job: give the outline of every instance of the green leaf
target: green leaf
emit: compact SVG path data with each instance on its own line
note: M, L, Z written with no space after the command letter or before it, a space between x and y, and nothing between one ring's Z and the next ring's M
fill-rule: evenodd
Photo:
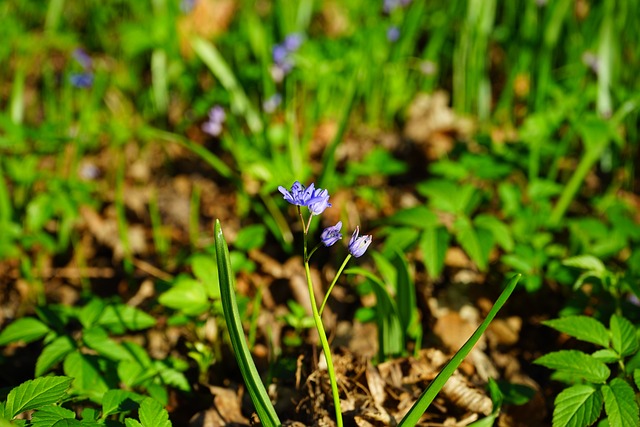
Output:
M97 324L103 326L112 332L118 334L124 333L128 330L135 331L145 329L154 326L156 322L155 318L145 312L134 307L123 304L114 304L106 307L103 312Z
M534 363L544 366L550 369L555 369L560 371L573 377L582 378L590 382L603 384L611 374L609 368L602 362L582 352L575 350L562 350L555 352L549 353L535 360Z
M140 422L134 419L130 418L125 418L125 426L128 427L144 427Z
M609 384L602 387L602 392L604 399L605 410L607 414L610 427L621 427L636 426L640 425L639 410L638 405L635 399L635 394L632 387L623 380L619 378L615 378Z
M102 420L111 414L127 412L136 409L141 401L145 399L145 397L133 392L123 390L116 389L112 390L108 390L103 396L102 401Z
M590 385L578 384L570 387L559 393L555 400L555 406L553 414L553 427L580 427L589 426L597 420L602 410L603 398L599 390Z
M620 358L617 352L609 348L603 349L593 352L591 356L607 364L617 362Z
M78 420L65 418L54 423L51 427L71 427L86 426L86 423L84 423Z
M59 362L63 360L65 356L75 349L75 344L71 338L65 335L57 338L49 344L43 349L36 362L35 371L35 376L38 377L42 375Z
M98 298L93 298L80 310L78 315L78 319L82 325L86 329L92 327L102 314L106 306L105 302Z
M63 370L67 376L74 378L73 385L74 391L83 396L86 396L95 401L100 402L104 394L109 388L105 381L99 368L96 357L82 354L79 352L73 352L66 357L63 364Z
M406 334L412 324L417 317L416 292L415 286L410 277L409 266L403 254L399 251L397 251L393 261L397 274L396 304L398 308L398 312L402 329Z
M500 295L484 320L472 335L446 365L442 369L436 377L423 392L398 425L398 427L404 427L415 426L447 381L453 374L476 344L498 312L504 305L514 290L521 276L520 274L515 274L509 281L505 289Z
M513 252L515 244L508 226L493 215L481 214L475 217L473 221L474 225L478 228L486 229L491 232L496 242L507 252Z
M267 427L275 427L281 424L260 377L247 345L237 304L234 286L233 274L230 263L228 247L223 235L219 220L216 220L215 229L215 239L216 253L223 311L232 345L239 367L260 421Z
M609 334L605 326L597 320L587 316L578 315L574 316L570 316L544 321L542 323L561 332L581 340L599 345L603 347L608 347L609 343Z
M0 334L0 346L19 341L29 343L37 340L45 336L50 331L49 327L37 319L30 317L25 317L17 320L8 325Z
M421 229L430 229L438 226L440 223L436 214L426 206L419 206L400 210L385 220L385 223L402 226L406 226Z
M204 286L209 298L215 299L219 299L220 295L217 271L217 265L214 257L208 254L199 254L191 258L191 267L194 275Z
M486 243L486 239L481 240L479 235L472 225L468 218L464 217L459 217L454 224L455 234L458 241L464 250L479 269L483 271L487 269L489 251L486 246L481 243Z
M168 413L164 407L157 401L151 398L146 398L140 406L139 413L140 423L145 427L171 427L172 423L170 422Z
M602 273L606 272L606 268L602 261L594 256L588 255L581 255L573 257L567 259L562 262L563 265L580 269L594 272L595 273Z
M425 228L420 239L419 245L422 252L424 262L428 273L431 278L436 278L440 276L444 267L446 253L449 246L450 239L450 235L446 228L441 226Z
M132 359L131 355L123 346L112 340L104 329L100 327L94 327L84 331L82 337L85 344L90 348L94 350L100 355L115 361L126 360Z
M640 369L635 369L633 372L633 377L637 388L640 389Z
M208 310L210 304L209 303L206 289L204 284L196 280L184 276L180 276L169 290L160 295L159 302L164 306L184 312L185 314L193 316L201 314Z
M638 350L638 339L636 335L636 330L632 323L625 318L614 314L610 320L610 324L612 347L622 357L628 356L634 353Z
M65 376L53 376L37 378L23 383L9 392L5 406L5 416L11 419L23 412L60 401L65 395L70 386L73 379Z
M76 416L75 412L59 406L52 405L50 406L42 407L35 411L32 417L31 424L34 427L49 427L53 425L58 421L65 419L71 419L75 420Z

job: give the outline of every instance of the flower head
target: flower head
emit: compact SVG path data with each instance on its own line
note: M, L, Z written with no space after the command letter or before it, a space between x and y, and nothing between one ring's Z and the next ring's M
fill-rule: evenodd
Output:
M74 73L69 76L69 80L72 86L79 88L88 88L92 86L93 82L93 78L94 78L92 73Z
M312 215L319 215L327 208L333 206L329 202L329 197L328 190L323 190L319 188L314 191L312 198L309 201L307 205Z
M308 206L309 201L312 199L314 191L314 186L313 182L309 187L306 187L299 182L300 181L295 181L291 188L291 191L289 191L285 188L283 186L279 186L278 189L283 195L285 200L290 203L294 205L301 206Z
M359 227L357 227L353 234L350 240L348 247L349 252L356 258L362 256L365 252L371 243L372 239L372 235L364 235L359 237Z
M388 41L393 43L397 41L400 37L400 32L399 28L395 26L392 26L388 28L386 35Z
M323 244L327 247L331 246L337 242L338 240L342 239L342 235L340 232L342 226L342 222L340 220L336 225L329 227L325 228L321 235L321 240Z
M221 106L217 105L209 110L208 117L209 117L208 121L202 124L202 130L206 133L212 136L219 136L222 132L222 126L226 118L226 114L224 110Z

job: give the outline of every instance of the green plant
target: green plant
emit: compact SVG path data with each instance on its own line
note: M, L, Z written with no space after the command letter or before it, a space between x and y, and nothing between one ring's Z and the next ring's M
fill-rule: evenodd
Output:
M19 426L70 425L87 426L170 427L169 414L159 402L151 398L143 396L133 392L121 390L109 390L104 393L100 410L87 407L82 411L80 420L74 411L63 406L70 401L67 392L73 382L73 378L62 376L46 376L27 381L12 389L8 394L5 401L0 402L0 427L15 425ZM16 419L16 417L27 411L33 411L29 419ZM139 421L129 415L137 410Z
M79 399L100 403L108 390L118 388L121 384L129 390L144 391L161 402L167 402L168 396L167 386L172 386L185 391L191 390L188 382L182 373L186 368L184 363L171 357L164 361L153 360L144 348L133 342L114 340L111 335L120 335L130 331L139 331L155 325L155 319L143 311L121 303L93 297L84 306L72 307L57 304L35 309L38 317L23 317L9 324L0 334L0 346L18 342L27 343L43 340L44 347L36 362L34 376L40 377L61 364L64 374L74 379L70 392Z
M592 425L602 417L603 403L608 425L615 427L636 425L640 424L639 409L635 396L640 385L640 347L637 328L623 316L615 314L610 317L609 329L596 319L581 315L571 316L545 321L544 324L579 340L596 345L599 349L591 353L578 350L562 350L549 353L539 358L534 362L555 371L553 378L569 385L556 397L553 418L553 426L583 427Z

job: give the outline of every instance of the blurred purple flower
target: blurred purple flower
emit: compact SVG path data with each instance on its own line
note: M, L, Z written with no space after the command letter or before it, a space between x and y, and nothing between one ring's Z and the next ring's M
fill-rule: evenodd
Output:
M69 76L69 80L72 86L79 88L88 88L92 86L93 82L93 73L74 73Z
M328 190L323 190L318 187L313 194L313 196L310 201L308 201L307 205L312 215L319 215L327 209L327 208L333 206L329 202L329 197Z
M302 45L303 39L302 35L298 33L293 33L286 36L284 41L283 41L282 45L286 50L287 52L292 53L296 52L300 47Z
M277 93L276 93L270 97L263 102L263 109L265 112L270 114L274 112L282 102L282 98L281 94Z
M274 64L271 70L272 78L278 83L282 81L287 74L291 72L295 64L292 56L300 47L303 41L302 35L298 33L293 33L286 36L283 42L274 46L272 50L272 57Z
M86 53L86 51L81 48L75 48L72 54L73 57L82 68L86 71L90 69L92 64L92 60L90 56Z
M392 12L396 9L401 7L405 7L409 5L411 2L411 0L384 0L383 5L383 9L384 13L390 14Z
M323 244L327 247L331 246L337 242L338 240L342 239L342 235L340 232L342 226L342 222L340 220L336 225L329 227L325 228L321 235L321 240Z
M392 42L392 43L397 41L400 37L400 32L399 28L395 26L392 26L388 28L386 35L388 41Z
M353 234L350 240L348 247L349 252L355 257L359 257L363 255L373 240L371 235L364 235L359 237L359 227L357 227Z
M210 135L215 137L219 136L222 132L222 126L226 118L226 114L224 110L221 106L217 105L210 109L208 116L208 121L202 124L202 130L206 133Z

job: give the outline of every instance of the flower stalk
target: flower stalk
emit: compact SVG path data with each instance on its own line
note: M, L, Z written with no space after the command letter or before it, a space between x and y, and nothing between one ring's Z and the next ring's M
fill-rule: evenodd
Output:
M320 215L323 211L332 206L329 202L329 195L326 189L315 188L313 183L306 187L296 180L289 191L281 185L278 189L286 201L296 206L303 230L303 258L312 314L323 352L325 356L336 416L336 423L338 427L343 426L338 385L333 363L330 347L324 327L321 316L330 294L338 279L349 261L353 257L359 257L363 255L373 239L370 235L359 236L359 226L354 232L350 240L348 247L349 252L333 280L319 309L316 302L310 268L310 258L321 246L330 247L342 238L341 230L342 222L327 228L321 233L321 241L308 253L308 237L311 221L314 216ZM310 213L306 222L301 209L303 206L307 207Z

